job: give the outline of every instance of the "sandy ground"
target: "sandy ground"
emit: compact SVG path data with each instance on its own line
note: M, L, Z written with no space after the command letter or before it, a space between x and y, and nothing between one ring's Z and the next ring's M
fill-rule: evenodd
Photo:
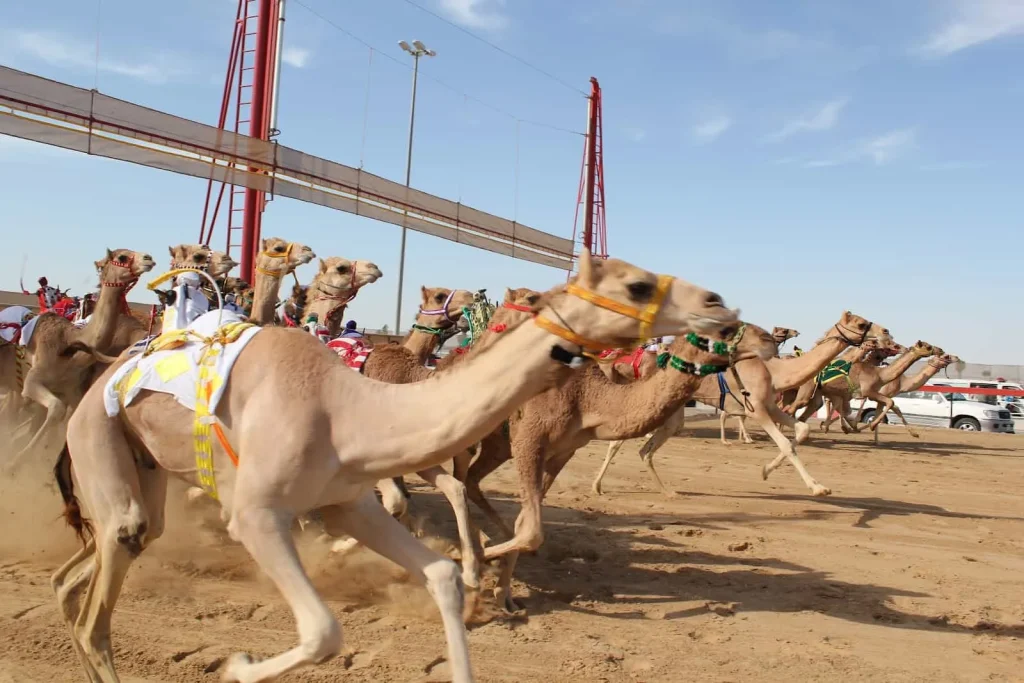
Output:
M916 441L899 428L883 427L883 445L875 450L864 435L816 437L800 451L813 474L835 491L830 499L809 498L792 468L784 467L763 483L758 468L776 449L755 429L756 446L719 445L716 425L698 421L688 436L672 440L659 455L660 473L681 495L669 501L654 488L635 455L637 442L626 445L605 481L605 496L590 493L590 480L605 452L601 443L579 452L552 489L546 510L546 544L536 555L520 559L516 595L528 610L525 617L495 616L489 602L477 610L470 636L473 663L479 681L1024 681L1024 437L928 430ZM264 657L294 645L291 614L239 547L223 541L173 504L169 532L134 565L113 619L118 668L125 682L216 681L223 657L242 649ZM447 680L441 624L426 591L405 581L401 571L361 550L334 562L308 541L303 557L345 629L345 657L286 677L287 682ZM76 547L57 521L56 494L40 485L39 481L6 482L0 493L0 683L83 681L47 582L50 574ZM414 508L431 534L451 538L455 529L443 498L414 485ZM488 482L502 514L514 518L515 473L507 466Z

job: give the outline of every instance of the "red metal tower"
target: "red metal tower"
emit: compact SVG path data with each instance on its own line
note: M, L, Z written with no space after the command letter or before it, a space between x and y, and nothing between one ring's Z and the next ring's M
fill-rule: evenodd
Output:
M605 206L605 189L603 168L602 93L597 79L592 76L588 112L588 124L573 229L573 241L583 248L589 249L592 255L604 259L608 258ZM582 230L579 229L580 207L584 209Z
M229 112L234 108L234 132L269 141L276 133L276 100L280 62L281 36L284 19L284 0L238 0L238 5L219 118L218 126L226 131ZM252 283L255 257L259 248L262 214L267 202L264 192L231 186L228 196L225 250L240 261L240 277ZM227 187L223 182L213 198L215 181L209 180L200 233L200 243L209 244Z

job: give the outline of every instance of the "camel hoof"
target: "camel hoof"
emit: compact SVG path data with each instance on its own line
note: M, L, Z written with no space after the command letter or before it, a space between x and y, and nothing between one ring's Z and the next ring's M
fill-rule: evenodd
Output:
M831 495L832 490L819 484L816 484L811 488L812 496L817 497L823 497Z
M724 439L720 439L721 443L726 446L731 446L732 444L733 443L729 441Z
M771 471L769 468L768 464L763 464L761 472L763 481L766 481Z
M680 494L678 492L666 489L663 489L662 492L665 497L671 499L676 499L680 498Z
M913 430L908 430L908 433L914 438L920 438L920 434Z
M344 539L331 539L327 537L330 541L330 554L344 554L349 552L358 546L359 544L358 540L352 537Z
M245 670L252 666L254 662L253 658L249 655L245 653L235 653L229 657L224 666L224 672L221 677L222 683L249 683L247 678L244 676Z
M592 492L597 495L599 496L604 494L603 493L602 488L600 484L594 483L596 484L592 484Z
M511 591L497 586L494 590L494 597L499 607L508 615L512 616L525 613L525 608L514 600L511 595Z

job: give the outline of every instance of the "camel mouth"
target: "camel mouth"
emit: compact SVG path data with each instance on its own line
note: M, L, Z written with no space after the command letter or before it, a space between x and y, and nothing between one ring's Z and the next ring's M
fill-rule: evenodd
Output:
M690 313L687 314L689 327L696 332L706 334L717 330L724 324L737 323L740 318L740 309L730 309L722 307L721 309L717 309L714 314L710 315L706 314Z

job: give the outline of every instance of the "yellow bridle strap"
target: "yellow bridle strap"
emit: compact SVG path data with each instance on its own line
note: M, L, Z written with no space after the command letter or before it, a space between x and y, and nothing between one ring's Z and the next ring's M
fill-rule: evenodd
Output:
M155 278L147 284L147 288L152 291L164 282L181 274L187 273L202 272L197 268L175 268Z
M545 318L538 315L533 318L535 324L542 329L569 342L579 346L586 352L584 355L589 355L598 353L609 348L614 348L615 344L606 344L585 338Z
M283 253L277 253L265 251L261 252L261 256L268 258L279 258L288 259L293 251L294 243L288 242L286 249ZM274 277L283 277L284 272L270 271L256 266L255 270L259 273Z
M654 294L649 302L642 308L622 303L587 290L575 284L566 285L566 293L573 295L597 306L637 320L641 322L638 338L638 343L642 345L650 336L654 322L675 277L668 275L658 275ZM580 346L586 351L600 351L617 347L586 339L550 321L538 316L534 319L541 328Z

